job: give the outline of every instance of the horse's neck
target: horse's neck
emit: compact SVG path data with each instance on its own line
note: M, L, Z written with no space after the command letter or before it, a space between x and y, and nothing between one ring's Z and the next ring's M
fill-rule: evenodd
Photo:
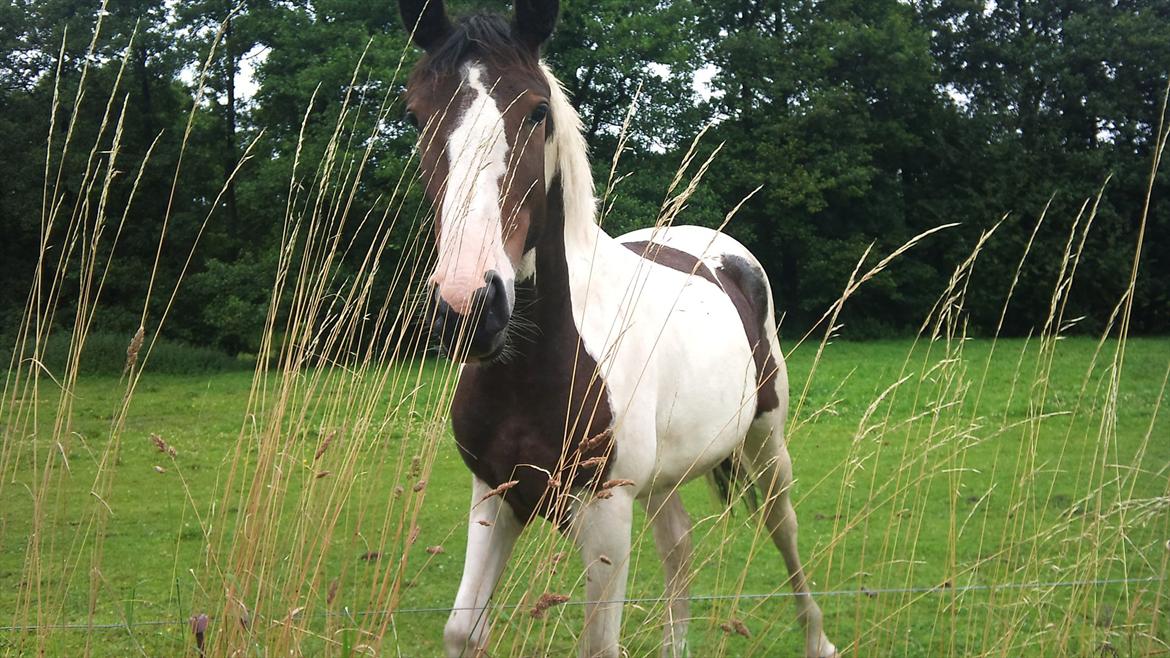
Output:
M559 84L546 68L550 83L552 114L559 118L556 134L546 149L546 179L550 184L547 199L548 218L544 237L536 249L537 303L543 307L542 317L552 326L564 327L566 322L574 324L573 331L579 329L587 300L598 300L600 291L616 289L630 264L630 253L602 230L595 221L596 205L586 143L581 133L581 122ZM609 309L594 309L602 314Z
M545 150L546 179L551 185L549 192L550 228L556 225L561 243L552 246L558 260L564 260L571 274L564 292L581 296L597 273L594 268L608 266L613 259L622 260L624 250L596 224L596 202L587 145L583 135L580 117L569 101L562 87L548 67L541 64L550 85L550 103L552 115L557 118L556 133ZM538 264L541 257L539 248L537 258Z
M556 179L549 191L549 221L543 238L536 246L536 290L537 322L542 325L540 334L552 338L564 333L578 333L580 317L586 298L597 299L599 287L607 286L615 271L614 262L630 253L592 220L592 199L573 198L571 189L566 192L560 180Z

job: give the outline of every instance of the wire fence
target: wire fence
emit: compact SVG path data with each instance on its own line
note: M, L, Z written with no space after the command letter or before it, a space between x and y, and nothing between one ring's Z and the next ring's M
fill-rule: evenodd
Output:
M865 596L874 597L884 594L915 594L1026 590L1038 590L1077 587L1144 584L1158 582L1163 579L1158 576L1064 581L1047 581L1024 583L917 586L873 589L866 588L813 591L810 596L819 597ZM65 623L61 624L0 626L0 632L20 632L42 630L110 630L190 624L190 619L162 619L117 623ZM477 610L473 608L444 606L400 608L392 610L337 611L323 612L313 616L317 618L332 617L346 617L351 619L392 615L449 613L461 610ZM732 600L763 600L793 598L799 595L793 592L781 591L767 593L717 594L693 595L686 598L691 602L706 602ZM651 605L669 602L666 596L616 599L596 602ZM493 604L496 610L513 610L529 605L525 603ZM558 604L562 606L580 606L590 602L583 600L569 600Z

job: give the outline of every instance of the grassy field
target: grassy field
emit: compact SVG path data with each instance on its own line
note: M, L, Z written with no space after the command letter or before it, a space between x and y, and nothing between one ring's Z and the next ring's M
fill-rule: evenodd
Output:
M122 415L125 382L111 376L82 377L73 389L63 441L48 440L63 403L47 384L36 402L35 436L6 436L0 507L0 612L0 653L23 656L39 646L50 655L195 655L189 616L209 613L208 643L242 632L257 656L293 646L301 654L435 656L461 569L470 478L441 422L446 366L425 361L357 374L306 369L294 381L269 374L254 391L252 374L144 375ZM1146 656L1168 651L1166 561L1170 550L1170 424L1161 411L1170 356L1168 339L1130 339L1115 395L1110 388L1116 341L1070 340L923 342L830 343L811 374L817 345L803 345L790 356L794 405L790 440L796 467L795 499L801 523L800 545L820 596L830 637L851 656L1073 655ZM690 636L694 656L798 656L802 643L789 600L785 593L783 564L746 507L726 509L699 480L682 490L696 524L695 595ZM571 655L582 614L582 568L565 541L543 523L530 529L505 578L494 622L495 655ZM629 603L622 637L631 656L657 655L663 606L654 600ZM661 594L659 563L639 517L629 597L653 599ZM530 609L543 592L567 593L571 600L537 619ZM1150 581L1072 586L1079 581L1125 578Z

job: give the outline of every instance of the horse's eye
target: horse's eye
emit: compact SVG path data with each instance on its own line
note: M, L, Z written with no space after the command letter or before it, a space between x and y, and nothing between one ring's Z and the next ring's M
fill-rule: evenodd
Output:
M404 116L404 120L416 130L420 129L420 124L417 116L413 111L407 110Z
M533 124L538 124L545 120L549 111L549 107L547 103L541 103L530 114L529 119Z

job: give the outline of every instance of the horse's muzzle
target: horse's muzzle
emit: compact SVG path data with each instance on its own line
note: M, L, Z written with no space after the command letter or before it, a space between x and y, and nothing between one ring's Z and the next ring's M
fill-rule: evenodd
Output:
M456 312L442 297L437 295L437 308L432 329L438 334L448 355L457 360L479 361L493 359L503 351L506 337L506 329L511 313L506 284L494 270L487 273L485 286L474 291L467 315Z

